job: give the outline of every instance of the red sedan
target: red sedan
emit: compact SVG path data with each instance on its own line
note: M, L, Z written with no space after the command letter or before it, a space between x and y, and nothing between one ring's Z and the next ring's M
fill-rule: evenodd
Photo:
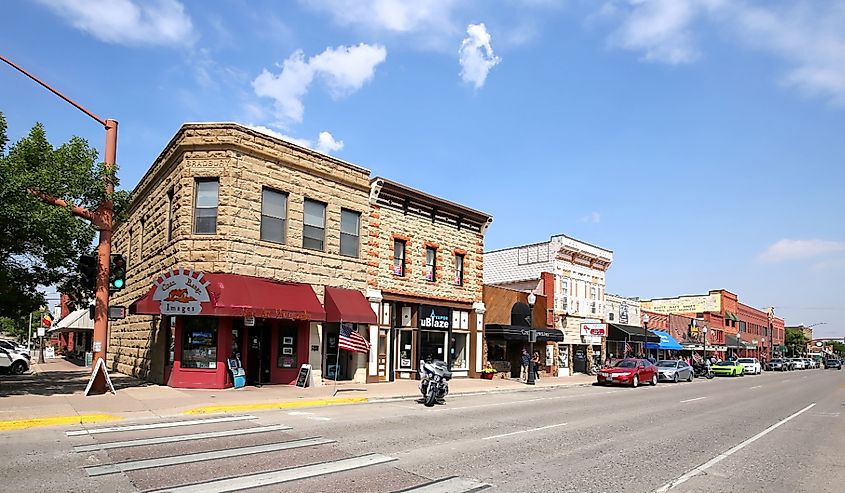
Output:
M599 385L612 384L622 384L637 387L640 383L647 382L653 385L657 385L657 369L650 361L642 359L626 359L618 361L615 365L609 367L604 367L598 372L597 379Z

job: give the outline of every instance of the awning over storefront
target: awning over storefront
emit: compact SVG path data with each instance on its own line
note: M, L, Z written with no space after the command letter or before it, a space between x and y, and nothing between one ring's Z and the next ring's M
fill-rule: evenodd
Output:
M80 330L89 330L93 331L93 321L89 316L89 310L86 308L82 309L76 310L58 321L48 332L64 332Z
M671 350L682 350L683 348L671 335L665 332L656 330L652 330L650 331L660 338L660 342L656 343L647 342L646 347L648 349Z
M129 306L130 314L182 314L186 315L275 318L320 321L325 320L326 314L310 285L233 274L215 273L198 274L191 271L177 269L160 277L146 295Z
M644 336L644 327L610 323L608 325L609 331L607 339L613 341L626 341L643 342ZM652 333L648 333L646 337L645 343L660 343L660 338Z
M528 341L530 327L524 326L505 325L493 324L489 324L485 326L485 335L499 337L508 340ZM548 341L557 342L563 342L564 338L563 332L559 330L546 328L540 329L536 329L538 342Z
M725 319L731 320L734 321L739 321L738 317L734 313L729 311L725 311Z
M327 287L325 289L324 303L327 322L346 322L366 324L377 324L377 318L369 303L360 291L339 288Z

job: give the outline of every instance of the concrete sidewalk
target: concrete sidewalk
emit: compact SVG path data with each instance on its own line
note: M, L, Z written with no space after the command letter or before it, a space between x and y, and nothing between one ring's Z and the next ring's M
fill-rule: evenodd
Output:
M211 414L363 403L397 399L415 399L419 397L418 381L403 381L375 384L356 384L341 381L335 390L334 385L317 386L304 389L285 385L271 385L238 389L214 390L177 389L148 383L120 374L110 374L117 394L84 397L83 393L90 370L58 358L42 364L33 363L33 372L27 376L0 375L0 431L41 426L65 425L72 423L150 418L188 414ZM569 377L544 377L539 379L533 387L515 380L496 378L492 380L472 379L455 379L450 382L450 394L471 394L501 392L531 391L566 386L590 385L595 381L595 377L578 375Z

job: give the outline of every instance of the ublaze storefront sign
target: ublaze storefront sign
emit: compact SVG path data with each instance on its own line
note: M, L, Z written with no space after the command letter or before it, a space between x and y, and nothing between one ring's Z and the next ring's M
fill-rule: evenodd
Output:
M419 313L419 327L425 329L436 329L447 330L451 328L451 311L449 308L429 305L421 305Z
M204 281L203 273L181 267L163 274L155 282L155 290L153 294L153 300L160 301L160 312L164 315L199 315L202 310L202 303L211 301L207 290L209 283Z

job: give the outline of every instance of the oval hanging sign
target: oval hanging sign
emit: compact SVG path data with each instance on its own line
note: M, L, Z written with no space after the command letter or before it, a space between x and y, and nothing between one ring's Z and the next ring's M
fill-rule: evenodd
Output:
M210 301L207 289L210 282L205 282L203 273L198 273L186 268L179 268L161 275L155 282L156 289L153 295L153 300L160 301L160 310L163 315L198 315L202 309L201 303Z

